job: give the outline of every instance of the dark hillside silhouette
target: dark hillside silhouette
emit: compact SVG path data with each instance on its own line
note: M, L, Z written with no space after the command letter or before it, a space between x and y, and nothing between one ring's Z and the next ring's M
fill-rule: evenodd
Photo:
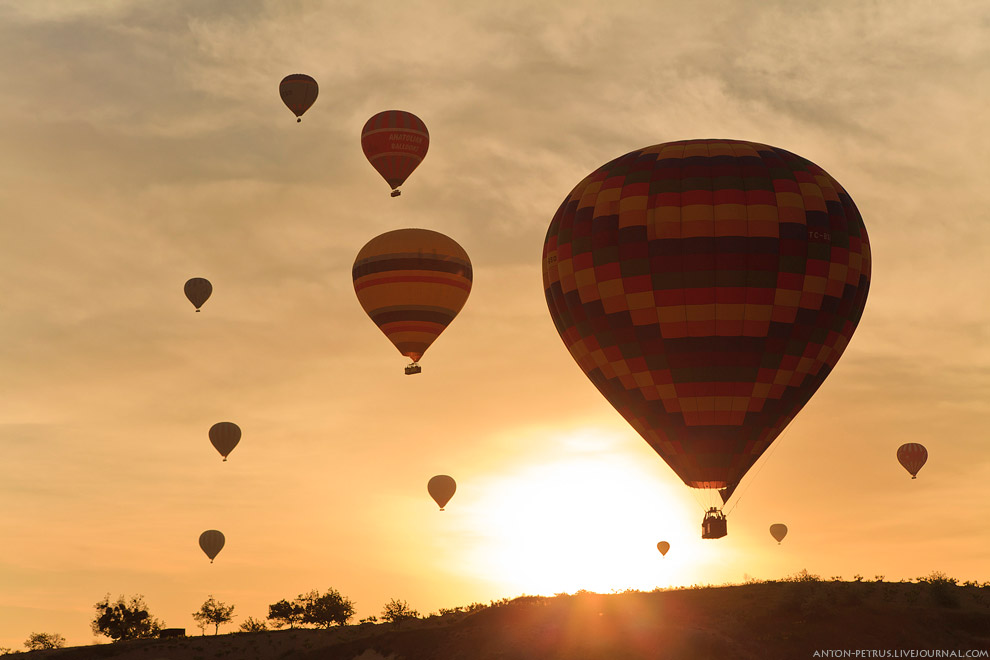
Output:
M864 649L891 650L929 649L990 652L990 584L960 586L938 574L919 582L826 582L804 572L788 580L729 586L611 594L580 593L547 598L525 596L469 612L461 611L406 621L400 629L388 624L349 625L328 630L290 630L162 640L138 640L110 645L37 652L25 657L70 660L113 658L117 660L187 660L227 656L245 660L378 660L383 657L392 660L645 660L744 659L763 660L813 658L815 652Z

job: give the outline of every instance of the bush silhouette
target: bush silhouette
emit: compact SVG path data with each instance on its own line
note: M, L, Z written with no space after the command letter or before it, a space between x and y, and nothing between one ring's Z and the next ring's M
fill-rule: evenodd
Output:
M133 596L128 603L122 595L116 602L111 603L109 593L101 601L95 604L96 616L91 625L95 634L107 636L115 641L156 637L162 627L162 623L150 615L141 595Z
M64 647L65 643L65 638L61 635L57 633L32 633L24 644L30 651L52 649L58 649Z

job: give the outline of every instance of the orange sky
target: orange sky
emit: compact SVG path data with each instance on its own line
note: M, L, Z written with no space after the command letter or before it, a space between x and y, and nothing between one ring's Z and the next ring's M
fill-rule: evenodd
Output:
M636 588L781 577L805 568L822 576L914 578L939 569L960 579L986 579L990 558L990 455L985 448L990 396L988 281L990 10L984 1L864 5L852 0L795 8L788 2L285 2L0 1L0 291L0 456L0 646L20 648L31 632L61 632L71 644L92 644L93 605L105 595L139 594L166 625L196 631L191 615L210 594L236 606L236 621L267 615L267 605L312 589L336 588L356 602L358 618L378 613L389 598L404 599L421 612L528 593ZM814 160L851 192L867 224L875 262L864 319L831 377L742 484L725 540L700 540L701 503L583 377L554 330L543 296L540 257L549 218L576 182L601 164L634 149L674 139L732 137L775 145ZM420 226L449 234L469 252L475 285L463 312L425 356L421 376L402 376L403 359L366 317L353 293L350 269L359 248L377 233ZM358 134L367 117L390 107L415 112L431 130L430 152L395 200L361 153ZM278 80L297 71L318 79L321 95L299 125L277 96ZM211 424L238 422L244 438L224 464L206 439ZM898 444L925 443L930 462L913 482L893 458ZM443 514L427 496L426 481L439 472L455 476L459 490ZM194 275L211 279L215 294L197 315L182 294L182 283ZM212 566L196 545L200 532L222 529L228 543ZM777 521L791 530L779 547L766 530ZM655 551L659 539L672 543L666 559Z

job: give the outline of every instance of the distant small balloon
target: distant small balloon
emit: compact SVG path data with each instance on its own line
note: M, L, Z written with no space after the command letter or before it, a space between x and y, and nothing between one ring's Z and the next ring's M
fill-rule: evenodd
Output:
M788 530L786 525L777 523L779 524L772 524L769 529L771 534L773 538L777 540L779 544L787 534Z
M897 451L897 458L901 465L912 475L912 479L916 479L917 474L927 461L928 457L927 449L922 445L918 443L908 443L900 446Z
M456 490L456 483L452 477L445 475L437 475L430 479L428 485L428 492L440 508L442 512L445 506L453 496Z
M212 293L212 285L207 279L196 277L188 280L184 286L184 292L187 298L194 306L196 312L200 312L200 307L208 300Z
M657 547L662 556L665 556L669 550L670 545L667 541L662 541L657 544Z
M207 530L202 533L199 538L199 544L204 553L208 556L212 563L215 558L225 545L225 537L219 530Z
M227 461L227 457L240 441L241 435L241 430L237 425L231 422L219 422L211 427L209 431L209 437L212 444L223 457L223 461Z
M319 90L317 82L311 77L305 74L291 74L283 78L279 86L280 95L284 103L297 116L297 122L301 122L301 117L314 103L318 95Z

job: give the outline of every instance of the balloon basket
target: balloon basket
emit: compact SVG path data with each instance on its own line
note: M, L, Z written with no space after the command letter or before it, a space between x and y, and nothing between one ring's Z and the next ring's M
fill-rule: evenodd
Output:
M414 363L406 366L405 369L405 374L408 375L419 374L422 370L420 365Z
M714 539L721 538L727 535L727 522L725 516L719 511L713 508L706 512L702 525L702 539Z
M393 190L390 194L391 197L396 197L400 196L401 192L398 190Z

